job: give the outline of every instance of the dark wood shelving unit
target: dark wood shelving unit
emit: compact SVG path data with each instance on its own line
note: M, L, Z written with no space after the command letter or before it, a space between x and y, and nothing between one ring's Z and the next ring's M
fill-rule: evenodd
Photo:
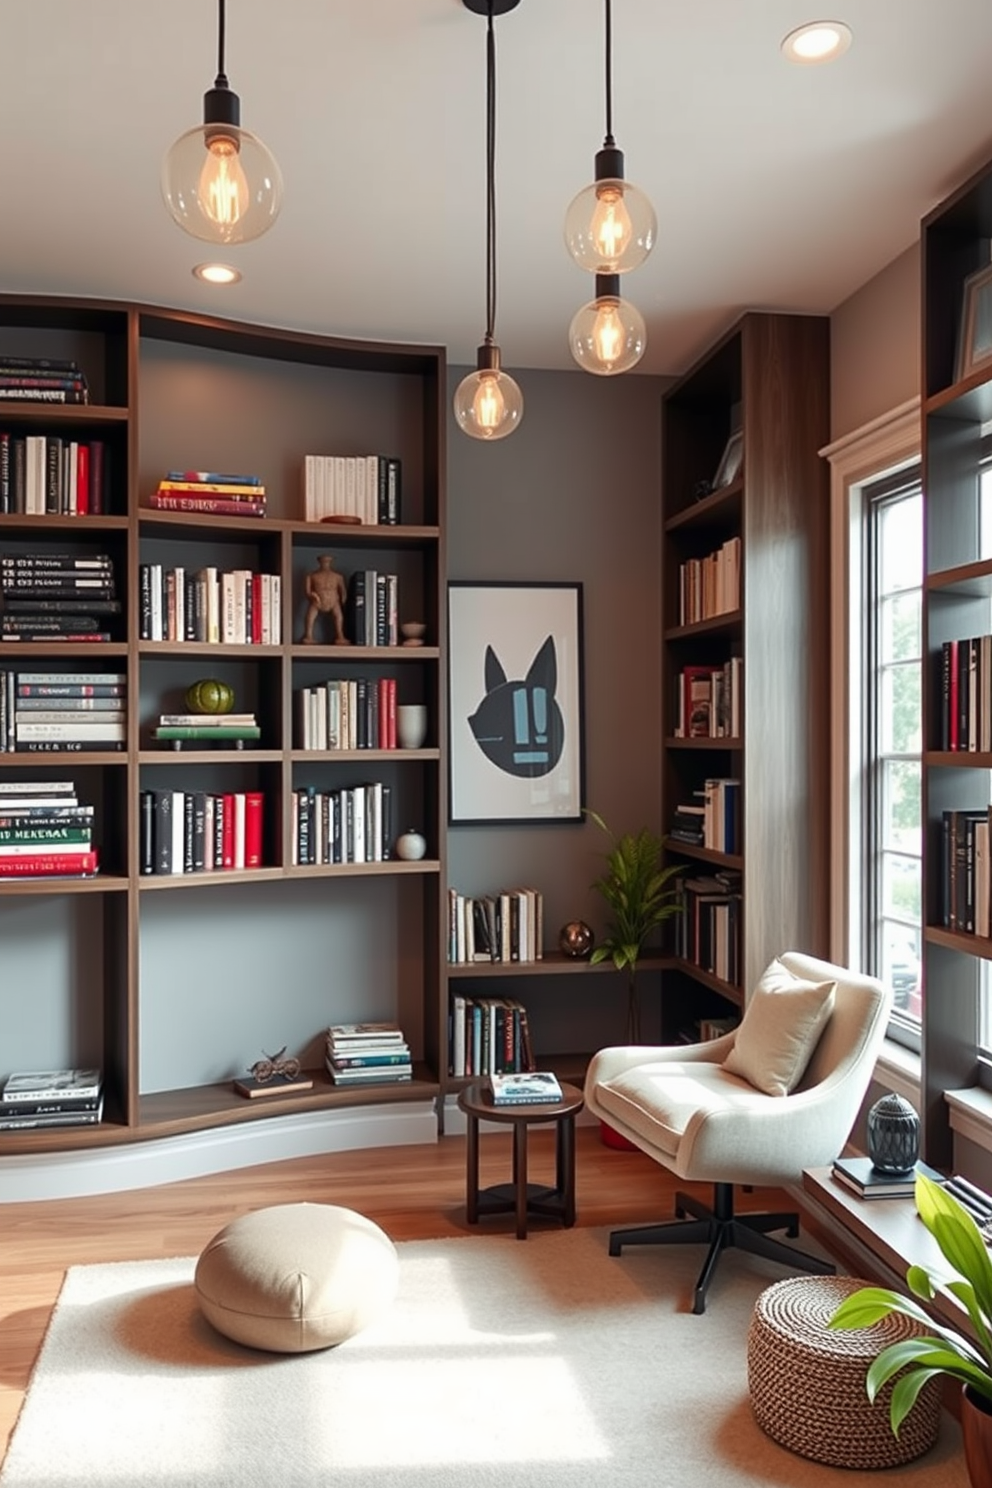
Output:
M958 352L967 277L988 266L992 241L992 164L991 160L923 219L921 230L922 286L922 441L924 505L924 656L923 859L922 1086L923 1154L931 1166L951 1170L954 1146L944 1091L975 1085L978 1075L976 1040L961 1031L979 1028L983 970L992 956L992 940L944 926L942 822L945 810L984 811L989 804L988 772L992 769L992 754L943 749L942 649L945 642L992 634L992 534L982 530L981 459L985 427L992 416L992 364L987 361L959 376Z
M739 779L741 851L731 854L666 839L666 861L685 865L687 877L706 877L721 866L741 872L739 980L732 983L693 961L679 959L664 981L673 1040L685 1027L743 1006L745 995L774 956L787 949L828 954L828 776L827 617L828 473L818 452L829 439L829 323L824 317L746 313L698 362L665 392L662 402L663 517L662 614L665 681L662 727L662 809L669 824L677 805L697 799L707 778ZM740 737L677 737L679 676L685 666L722 666L734 656L744 669ZM740 541L740 605L687 624L680 619L680 572L687 561L705 558L733 538ZM713 479L732 431L743 433L743 466L731 484L696 499L702 483Z
M444 348L345 340L131 303L0 294L0 353L75 358L87 375L92 403L67 406L0 403L0 430L100 437L108 453L108 492L102 517L0 513L0 552L110 546L124 612L119 639L110 644L0 643L0 670L123 671L127 678L128 747L123 751L0 755L0 778L74 778L81 800L96 800L102 872L94 879L21 881L0 885L0 910L53 902L52 921L69 939L64 959L74 974L45 990L55 1026L31 1029L20 1069L98 1063L104 1071L107 1115L98 1127L0 1133L0 1155L82 1150L258 1120L282 1112L433 1100L447 1059L441 923L447 813L444 626L446 370ZM416 1077L408 1084L337 1088L319 1071L313 1093L269 1103L246 1100L203 1070L237 1056L237 1025L246 1008L292 1008L296 995L290 955L276 988L260 967L256 986L239 985L225 972L224 959L191 950L216 913L302 916L326 944L327 1022L391 1016L401 1022L414 1052ZM278 645L217 645L139 639L139 568L151 560L167 566L248 568L280 575L282 635ZM263 867L236 871L143 876L139 870L140 792L159 786L180 791L264 791ZM414 821L429 840L424 860L293 866L290 819L293 791L314 782L321 791L372 779L385 774L396 798L395 835ZM400 701L424 701L432 722L424 749L307 752L296 747L295 692L311 680L372 674L396 676ZM302 645L303 579L324 550L340 555L340 570L388 569L399 574L400 618L425 621L428 643L419 647ZM304 454L377 451L402 459L404 524L346 526L302 521ZM226 678L263 727L259 749L171 748L152 744L150 728L204 674ZM159 478L176 466L261 472L267 488L267 516L252 518L152 510L143 503ZM176 1089L155 1094L156 1035L169 1021L170 982L180 1003L197 987L216 1046L205 1058L193 1034L176 1062ZM333 973L339 938L354 961L351 927L356 911L376 941L375 926L406 949L386 971L367 972L366 1006L353 1007ZM215 1007L225 1008L235 1035L225 1057Z

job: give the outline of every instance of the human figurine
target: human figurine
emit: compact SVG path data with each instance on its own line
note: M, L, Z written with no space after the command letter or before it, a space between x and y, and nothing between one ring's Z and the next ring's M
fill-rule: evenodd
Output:
M321 555L318 559L318 569L308 574L305 580L305 593L309 602L305 622L304 644L315 644L313 631L318 614L330 615L334 628L333 644L346 645L350 643L344 632L344 607L347 597L347 584L343 575L333 569L333 555Z

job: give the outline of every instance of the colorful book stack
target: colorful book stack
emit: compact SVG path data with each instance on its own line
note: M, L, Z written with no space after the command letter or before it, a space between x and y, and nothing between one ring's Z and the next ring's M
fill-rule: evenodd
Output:
M469 997L459 994L452 994L449 1042L451 1051L450 1072L456 1077L534 1071L535 1063L526 1009L519 1000L503 997Z
M181 566L169 568L157 563L141 563L138 570L139 640L268 645L281 644L281 576L247 569L222 570L213 565L191 570Z
M97 1069L72 1068L50 1071L14 1073L6 1079L0 1098L0 1130L11 1130L99 1124L103 1109L103 1086L101 1074Z
M400 520L401 496L401 462L397 457L373 455L308 455L304 457L304 519L309 522L341 520L365 525L398 524Z
M411 1052L399 1025L387 1021L331 1025L327 1030L325 1066L334 1085L356 1085L409 1082L412 1078Z
M63 877L91 877L98 871L98 854L92 843L94 806L79 804L72 781L0 782L0 880Z
M87 380L76 360L8 355L0 357L0 401L66 404L86 404L89 400Z
M296 691L298 747L309 750L397 749L396 678L361 678L335 679Z
M123 750L126 712L126 674L115 672L23 672L0 670L0 753L25 752L38 753L79 752L90 749Z
M121 603L116 597L113 560L103 552L84 556L47 550L0 554L0 631L4 640L91 642L111 641L110 617L120 615Z
M241 870L262 867L264 793L252 791L217 794L201 791L155 789L142 791L139 798L139 871L145 875L168 875Z
M266 489L259 475L225 472L172 470L160 481L156 490L148 499L149 506L155 509L180 512L193 512L240 517L264 517L266 512Z
M241 749L246 741L255 741L261 738L261 728L254 713L232 713L225 714L161 714L158 725L153 730L153 736L157 741L170 743L174 749L181 749L185 742L201 749L205 744L219 744Z

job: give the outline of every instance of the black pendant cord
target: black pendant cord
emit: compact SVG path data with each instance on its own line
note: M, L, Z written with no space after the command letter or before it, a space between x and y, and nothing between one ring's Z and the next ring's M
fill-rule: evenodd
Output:
M225 71L225 44L226 22L226 0L218 0L218 69L214 87L229 87Z
M612 130L612 23L611 0L605 0L605 90L606 112L606 133L603 146L612 147L615 143Z
M496 69L495 35L492 0L488 1L487 47L486 161L487 184L486 281L486 345L492 345L494 338L496 307L496 227L495 154L496 126L495 79Z

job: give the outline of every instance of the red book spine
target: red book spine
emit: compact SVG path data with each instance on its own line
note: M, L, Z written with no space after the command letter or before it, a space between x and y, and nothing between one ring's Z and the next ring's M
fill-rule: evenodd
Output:
M387 748L394 749L398 748L397 733L397 717L396 713L397 701L397 687L395 678L388 678L387 683L388 688L387 695Z
M252 644L262 644L262 573L255 572L251 576L252 602L251 610L252 626L251 640Z
M231 869L235 866L234 853L234 830L235 798L233 793L225 793L222 798L223 802L223 823L221 845L221 861L220 865L222 869Z
M388 740L388 678L379 678L377 685L377 733L376 748L385 749L389 747Z
M958 656L959 644L957 640L950 640L949 694L948 707L949 740L948 745L950 751L957 751L959 747L959 671Z
M150 508L174 511L185 511L246 517L261 517L265 515L266 505L264 500L255 501L249 500L240 501L219 497L200 497L156 492L148 497L148 504Z
M91 875L97 873L98 855L95 848L80 852L68 852L28 854L0 858L0 878L57 876L74 875Z
M262 838L263 794L259 792L247 792L245 798L245 868L262 867Z
M80 443L77 450L77 478L76 509L77 515L88 515L90 510L90 453L89 446L84 443Z

